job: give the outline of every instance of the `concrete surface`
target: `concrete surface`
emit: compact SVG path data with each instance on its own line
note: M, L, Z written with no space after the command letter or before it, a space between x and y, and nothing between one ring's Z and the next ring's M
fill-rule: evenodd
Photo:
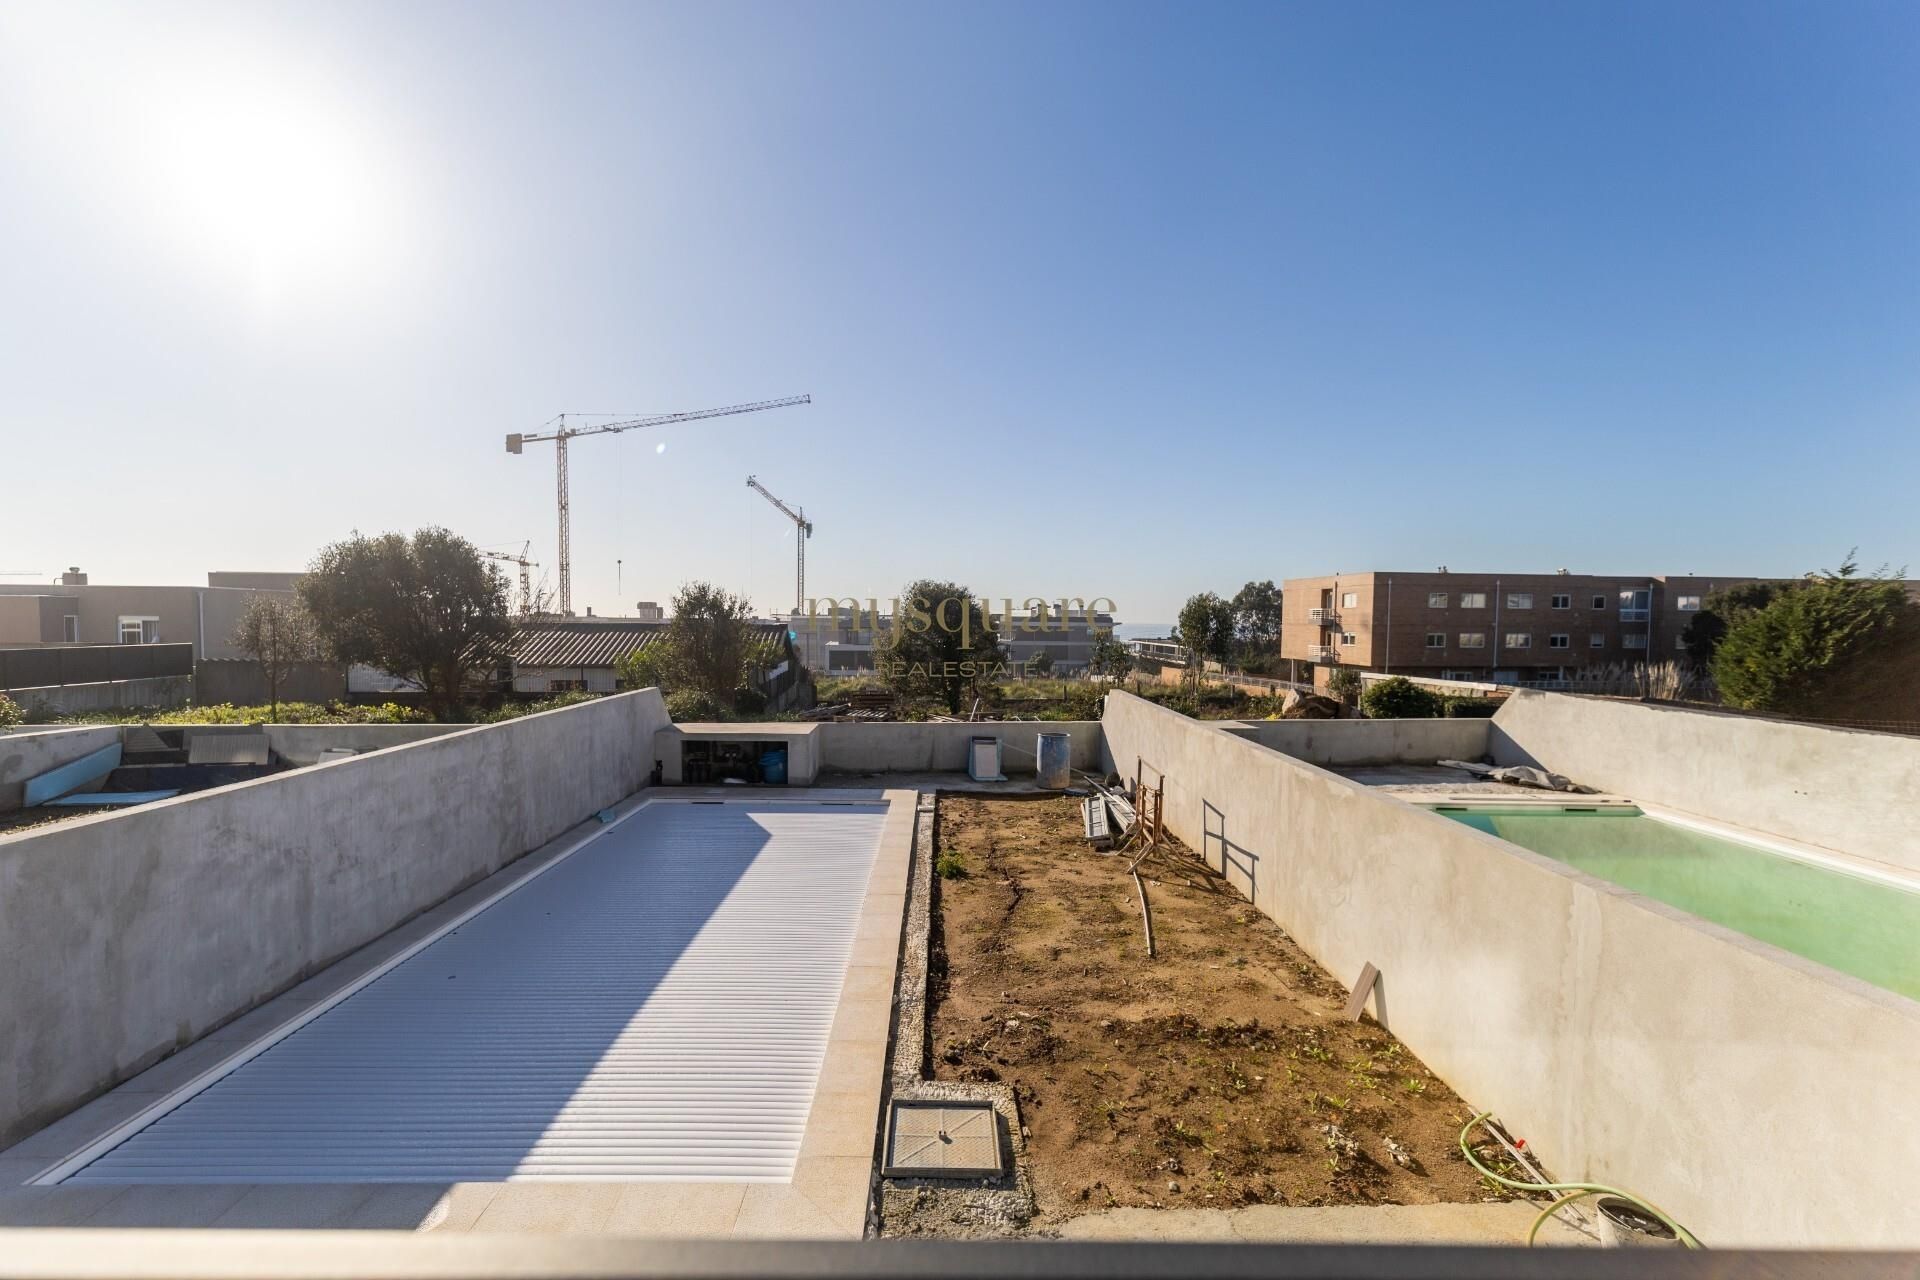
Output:
M966 772L968 740L975 736L999 736L1003 742L1002 769L1009 777L1036 773L1036 738L1039 733L1067 733L1071 743L1071 767L1082 770L1096 769L1100 758L1101 724L1094 721L1028 722L974 722L970 723L882 722L825 722L818 725L819 762L821 773L874 773L896 771L931 773Z
M23 728L0 734L0 813L18 811L22 806L25 783L38 775L121 741L121 728L117 726Z
M1243 721L1218 722L1226 731L1316 765L1358 765L1403 762L1430 763L1442 759L1478 760L1488 752L1490 720L1426 718L1422 719L1366 719Z
M1256 1205L1227 1209L1172 1209L1120 1208L1082 1215L1059 1226L1058 1236L1067 1240L1097 1240L1403 1244L1521 1245L1534 1216L1545 1206L1516 1201L1469 1204L1386 1205L1316 1207ZM1542 1227L1537 1240L1543 1245L1595 1246L1598 1240L1565 1224L1558 1215Z
M192 700L193 682L190 674L22 688L9 690L9 697L19 705L39 713L73 713L126 708L168 708L184 706Z
M158 1061L643 786L651 768L653 734L667 719L658 690L644 690L122 811L0 837L0 1044L7 1044L12 1070L0 1075L0 1142L28 1134Z
M889 805L862 905L843 989L790 1183L644 1182L134 1186L118 1188L20 1185L229 1056L332 996L397 954L448 927L476 904L535 873L599 832L599 823L584 823L359 950L312 978L5 1151L0 1151L0 1226L327 1228L695 1237L860 1239L868 1225L896 966L916 825L914 792L893 789L877 795ZM797 799L784 788L727 788L728 798ZM643 793L614 806L620 814L647 801ZM812 792L805 799L841 799L834 792Z
M1491 745L1497 764L1537 764L1592 786L1632 796L1637 800L1920 872L1920 822L1920 738L1814 726L1623 701L1521 690L1512 695L1493 719Z
M409 724L348 724L336 725L268 724L263 727L273 750L291 765L304 766L318 763L324 750L344 748L363 753L424 741L469 729L474 726L455 724L413 723Z
M1109 696L1104 725L1114 767L1127 776L1143 758L1149 783L1164 770L1167 824L1338 977L1350 982L1369 961L1381 969L1388 1026L1476 1108L1493 1108L1560 1178L1589 1178L1636 1190L1666 1207L1710 1244L1813 1247L1920 1246L1920 1219L1907 1203L1914 1117L1913 1064L1920 1061L1920 1004L1691 917L1423 809L1123 693Z

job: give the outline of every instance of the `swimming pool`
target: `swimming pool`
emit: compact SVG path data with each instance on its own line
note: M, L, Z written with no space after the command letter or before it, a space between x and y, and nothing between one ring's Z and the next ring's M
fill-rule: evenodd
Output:
M1590 809L1549 807L1509 808L1436 805L1443 815L1595 876L1895 992L1920 1000L1920 893L1842 870L1816 865L1755 846L1659 820L1629 806Z

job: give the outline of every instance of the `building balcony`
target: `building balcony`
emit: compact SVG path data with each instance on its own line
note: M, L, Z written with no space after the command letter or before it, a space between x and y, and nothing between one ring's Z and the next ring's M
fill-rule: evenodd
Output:
M1307 648L1308 662L1338 662L1339 652L1337 646L1325 645L1312 645Z
M1341 619L1337 609L1330 607L1317 607L1309 610L1309 622L1325 626L1337 625Z

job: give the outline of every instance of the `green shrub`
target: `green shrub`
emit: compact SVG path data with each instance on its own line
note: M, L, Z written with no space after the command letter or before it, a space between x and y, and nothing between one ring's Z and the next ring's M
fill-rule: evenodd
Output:
M21 707L10 699L5 693L0 693L0 728L10 728L18 726L24 722L25 713Z
M764 714L768 701L767 696L759 690L745 687L733 691L733 709L736 714L745 717L756 717Z
M1358 671L1350 668L1341 668L1332 672L1327 683L1327 692L1342 703L1351 703L1361 692L1362 682Z
M1736 617L1713 653L1712 674L1725 702L1744 709L1809 713L1819 707L1824 693L1847 686L1850 668L1857 668L1862 658L1891 643L1920 644L1920 608L1908 597L1902 580L1884 572L1861 576L1852 557L1835 572L1811 576L1778 592L1762 607Z
M1402 676L1394 676L1376 682L1364 692L1360 699L1361 709L1368 718L1435 718L1442 714L1444 703L1440 696Z
M722 720L721 711L712 698L703 692L691 689L682 689L667 695L665 701L666 709L671 719L676 723Z
M1453 697L1445 699L1444 717L1449 718L1491 718L1498 710L1501 703L1495 699L1479 697Z
M582 691L571 691L540 699L525 701L508 701L492 711L481 714L475 717L477 723L499 723L542 712L593 701L604 695Z
M936 856L934 867L938 876L943 879L955 879L964 878L967 874L963 860L957 850L943 848Z

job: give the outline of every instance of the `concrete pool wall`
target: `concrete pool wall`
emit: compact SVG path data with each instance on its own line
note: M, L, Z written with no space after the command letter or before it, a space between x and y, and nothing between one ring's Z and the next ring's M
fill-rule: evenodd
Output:
M1109 765L1130 779L1139 761L1149 782L1164 770L1167 825L1346 983L1369 961L1382 970L1387 1025L1477 1107L1494 1109L1560 1178L1604 1180L1652 1198L1713 1244L1916 1247L1920 1234L1906 1187L1910 1144L1885 1138L1912 1128L1911 1063L1920 1060L1920 1004L1729 932L1208 724L1119 692L1109 697L1103 725Z
M467 728L381 752L0 838L0 1040L11 1062L0 1078L0 1147L37 1128L647 785L655 730L669 722L658 690L644 690L492 725Z
M1537 764L1601 789L1627 795L1644 804L1661 806L1920 872L1920 738L1807 725L1729 714L1524 690L1513 693L1492 720L1491 750L1497 764Z

